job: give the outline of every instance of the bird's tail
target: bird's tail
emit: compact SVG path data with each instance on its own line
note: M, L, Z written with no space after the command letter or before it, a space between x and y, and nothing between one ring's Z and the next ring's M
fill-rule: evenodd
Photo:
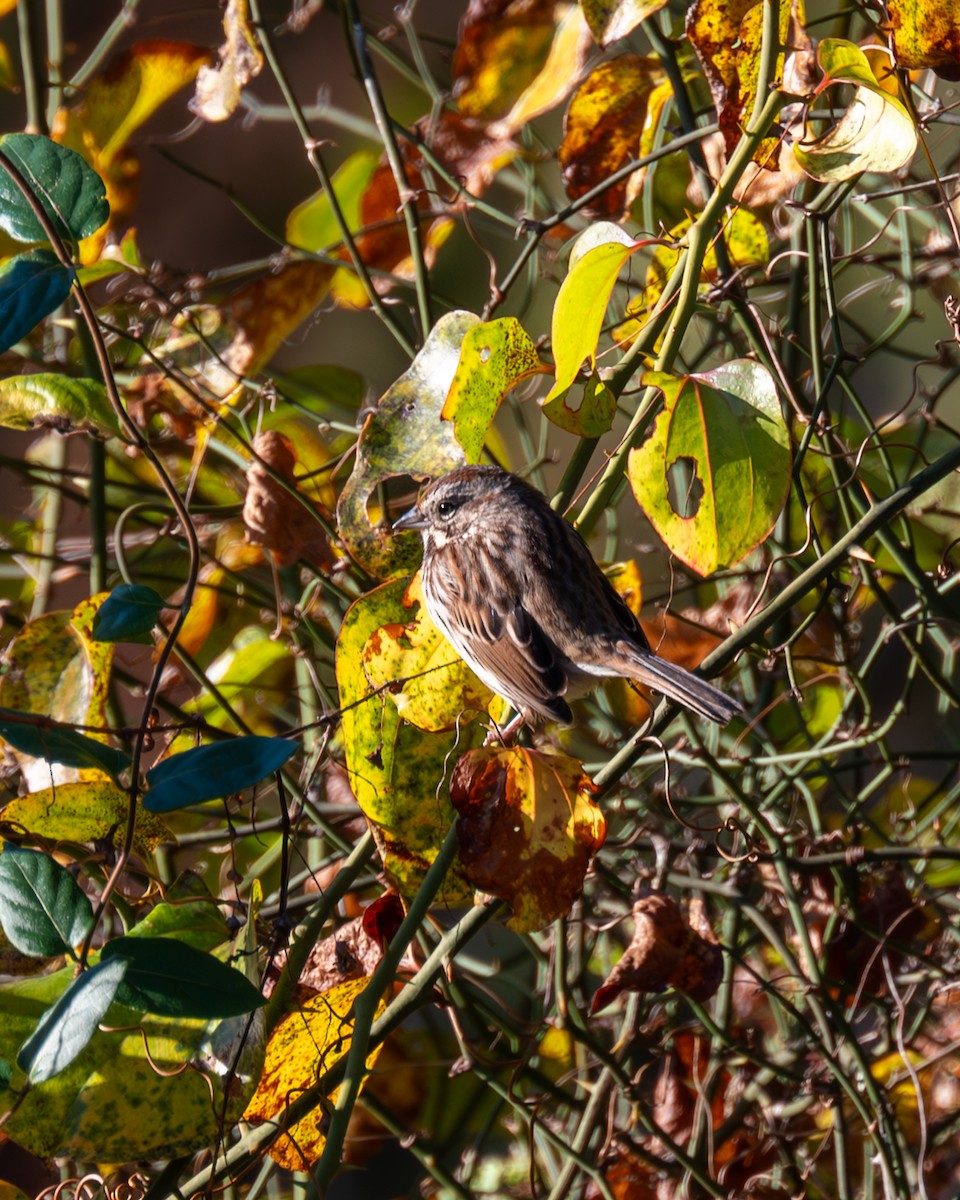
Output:
M631 656L630 676L638 682L666 696L697 714L725 726L733 717L744 712L741 704L698 676L685 669L654 654Z

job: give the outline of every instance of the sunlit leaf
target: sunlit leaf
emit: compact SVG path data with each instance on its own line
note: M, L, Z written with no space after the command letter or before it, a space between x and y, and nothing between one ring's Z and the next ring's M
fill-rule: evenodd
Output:
M45 212L59 237L69 244L75 244L96 232L108 220L110 213L103 180L77 153L38 134L6 134L0 141L0 152L16 166ZM6 170L0 170L0 228L21 242L46 242L47 237L33 210Z
M289 694L293 664L290 648L284 641L271 636L271 631L258 625L242 627L224 650L207 667L206 676L250 732L265 735L276 733L276 717L270 710L280 711ZM206 691L184 705L185 712L199 714L213 727L242 732L214 695Z
M462 342L469 331L481 324L479 318L468 312L452 312L440 318L407 371L387 391L361 429L354 468L341 494L337 514L340 534L353 556L371 573L379 577L413 572L419 561L419 538L394 536L382 525L375 526L370 519L367 503L376 486L398 474L422 478L440 474L466 462L465 450L456 439L453 422L439 419L449 391L458 373Z
M46 1012L34 1032L23 1045L17 1058L17 1064L26 1074L31 1083L43 1083L66 1069L85 1048L111 1004L127 967L126 960L119 959L111 963L101 963L85 971L74 980L53 1007Z
M295 742L279 738L245 736L195 748L167 757L147 772L148 789L143 798L144 807L150 812L167 812L190 805L224 797L253 786L280 768L298 750Z
M837 84L854 85L854 96L837 122L820 136L813 136L809 129L810 113L805 138L794 146L798 164L812 177L823 182L840 182L866 171L885 173L896 171L910 163L917 146L917 134L912 117L902 102L886 90L877 80L863 51L854 44L841 39L827 38L819 44L817 55L824 77L817 90L818 95Z
M224 121L237 109L243 88L260 73L264 59L255 34L250 24L250 16L246 0L228 0L223 19L226 40L220 48L216 67L201 66L196 79L196 92L190 103L191 110L203 119L212 122Z
M289 1102L315 1082L319 1074L328 1070L349 1052L355 1022L350 1014L356 1000L370 982L368 978L345 982L309 999L305 1004L285 1017L275 1030L268 1044L263 1073L256 1093L244 1113L244 1119L254 1123L281 1119ZM319 1107L271 1144L269 1153L275 1161L288 1170L305 1171L315 1165L323 1151L329 1107ZM366 1068L371 1070L379 1056L380 1046L376 1046L366 1058ZM329 1104L335 1103L339 1091L337 1087L325 1098ZM381 999L376 1015L386 1007Z
M603 47L607 47L619 39L627 36L645 19L662 8L667 0L582 0L584 16L596 41Z
M381 628L408 624L412 614L404 604L409 580L403 579L385 584L357 600L345 615L337 641L336 669L341 708L342 737L350 785L364 814L374 827L385 867L405 898L414 895L455 817L442 781L449 771L451 751L479 744L485 735L481 721L472 721L449 733L428 734L401 718L395 701L372 685L364 668L365 649ZM455 868L448 873L441 899L445 904L466 903L472 895Z
M92 635L95 640L106 642L130 642L146 644L153 644L151 632L157 624L160 610L166 607L166 600L152 588L142 585L121 584L114 589L99 608L93 620Z
M0 923L8 940L24 954L45 957L67 954L73 955L74 948L81 944L91 929L93 914L90 901L69 872L48 855L6 843L0 856Z
M785 502L790 476L789 436L774 382L766 368L751 360L735 360L703 374L680 376L649 372L643 381L664 391L666 404L646 442L630 453L628 473L634 496L671 552L702 575L737 563L770 533ZM703 492L692 498L693 513L681 515L684 497L671 499L671 486L679 483L678 465L688 465L694 486Z
M409 610L411 619L403 624L392 623L382 626L371 635L363 649L363 669L371 685L377 689L392 684L385 692L404 720L424 730L435 732L455 729L458 723L486 710L492 695L460 658L430 619L423 604L421 580L418 572L403 596L403 606Z
M472 0L460 24L453 63L454 97L462 116L480 121L505 120L515 129L519 124L518 113L527 111L527 119L562 99L577 75L582 50L578 49L579 31L584 25L577 5L553 0L535 0L521 5L502 0ZM538 89L541 98L536 105L522 101L528 90Z
M513 907L512 927L522 931L538 930L568 913L583 886L584 876L595 852L603 845L606 826L602 812L589 795L592 786L579 761L559 752L493 747L470 750L458 760L450 785L451 798L459 814L457 826L460 862L468 879L479 890L507 901Z
M101 962L119 957L128 961L127 970L116 996L118 1002L136 1010L164 1015L209 1019L240 1015L263 1006L267 1001L241 972L184 942L164 937L137 936L112 938L103 948Z
M468 329L462 340L459 362L441 411L441 421L452 421L456 439L463 448L467 463L479 461L488 430L504 395L524 379L544 371L534 344L516 319L511 317L494 320Z
M632 240L619 233L615 240L602 241L575 259L561 286L554 304L552 323L552 339L556 364L556 381L544 401L547 406L569 388L587 362L591 371L595 368L597 359L596 351L608 304L621 270L631 257L645 242ZM616 228L603 223L604 229Z
M104 437L120 433L119 422L102 384L92 379L76 378L60 374L38 373L29 375L10 376L0 381L0 425L18 429L52 428L61 432L88 431Z
M51 841L63 841L83 844L109 840L118 848L123 845L130 800L129 792L107 779L89 779L75 782L63 782L52 788L47 788L14 798L4 806L0 820L12 827L26 830ZM173 835L161 819L138 806L132 849L144 859L163 842L173 842Z
M955 0L933 5L923 0L888 0L886 8L892 32L894 58L897 66L908 71L931 67L944 79L953 80L960 78L960 9Z
M604 182L640 155L643 137L659 120L659 106L650 104L654 94L665 85L667 77L658 59L633 55L622 55L596 66L571 99L564 118L564 135L558 155L567 194L575 200ZM591 202L587 211L598 216L619 217L628 205L634 184L625 179L607 188Z
M72 285L73 273L62 265L52 251L37 250L28 253L20 254L0 265L0 352L5 351L28 333L45 317L55 310L68 296Z

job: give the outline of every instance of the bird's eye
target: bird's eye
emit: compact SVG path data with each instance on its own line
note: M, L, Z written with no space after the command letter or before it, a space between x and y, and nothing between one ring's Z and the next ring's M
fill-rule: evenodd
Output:
M437 506L438 515L442 518L447 519L452 516L456 510L457 506L453 501L441 501Z

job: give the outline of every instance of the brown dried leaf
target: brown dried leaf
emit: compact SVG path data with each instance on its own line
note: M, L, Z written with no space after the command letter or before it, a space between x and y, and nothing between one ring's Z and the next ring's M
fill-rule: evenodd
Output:
M228 0L223 19L226 40L220 48L216 67L202 66L197 76L195 94L189 105L190 110L207 122L225 121L237 108L243 88L262 71L264 58L255 34L251 27L247 0Z
M247 470L247 489L243 509L243 519L249 541L268 549L274 563L279 567L290 566L302 557L323 569L328 569L335 561L326 532L308 500L303 497L299 499L279 483L271 471L296 488L298 480L295 471L297 456L291 440L277 431L267 431L256 435L253 441L253 448L258 457Z
M463 755L454 769L450 785L451 800L458 813L459 858L467 877L477 889L509 902L515 912L510 924L524 932L539 929L568 912L582 888L586 871L606 832L602 810L588 797L591 786L580 762L564 754L517 748L480 748Z

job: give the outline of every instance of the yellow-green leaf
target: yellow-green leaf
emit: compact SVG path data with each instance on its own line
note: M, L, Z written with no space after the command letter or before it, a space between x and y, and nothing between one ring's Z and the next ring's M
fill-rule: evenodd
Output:
M786 499L790 476L789 434L782 415L774 380L765 367L751 360L735 360L703 374L677 376L649 371L642 382L662 389L667 403L645 444L630 453L628 475L636 499L671 552L701 575L737 563L772 530ZM671 496L672 489L688 488L687 495Z
M109 839L118 847L123 845L130 795L109 779L88 779L81 781L69 782L14 798L2 810L2 820L5 824L22 829L50 841L66 841L84 844ZM175 839L162 819L138 806L133 846L134 851L142 858L146 858L163 842L170 842Z
M18 429L48 427L61 431L88 431L103 436L118 434L120 427L117 417L108 399L103 385L92 379L75 378L60 374L38 373L30 375L10 376L0 381L0 425Z

